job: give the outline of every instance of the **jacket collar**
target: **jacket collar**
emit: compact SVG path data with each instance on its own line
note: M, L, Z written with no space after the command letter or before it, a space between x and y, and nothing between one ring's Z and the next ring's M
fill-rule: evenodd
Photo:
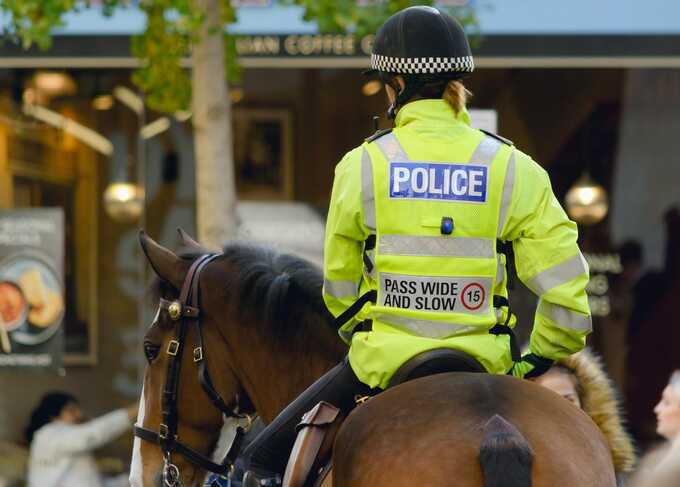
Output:
M408 125L454 125L461 124L470 125L470 117L466 109L463 110L456 116L450 105L444 99L426 99L409 102L398 111L395 121L395 127L402 127Z

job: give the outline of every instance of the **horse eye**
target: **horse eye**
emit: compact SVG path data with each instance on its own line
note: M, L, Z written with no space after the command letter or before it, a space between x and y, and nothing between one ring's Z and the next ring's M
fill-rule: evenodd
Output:
M149 363L153 362L158 356L160 350L160 346L150 342L146 341L144 343L144 353Z

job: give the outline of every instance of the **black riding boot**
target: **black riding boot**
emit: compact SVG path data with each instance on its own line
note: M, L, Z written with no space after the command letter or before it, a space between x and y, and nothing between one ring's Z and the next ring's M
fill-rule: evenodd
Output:
M300 422L303 415L321 401L325 401L337 407L346 415L354 408L356 395L368 395L370 388L358 380L346 359L315 382L282 411L244 450L242 455L247 471L244 481L244 487L259 486L275 486L280 484L291 451L296 438L295 426Z

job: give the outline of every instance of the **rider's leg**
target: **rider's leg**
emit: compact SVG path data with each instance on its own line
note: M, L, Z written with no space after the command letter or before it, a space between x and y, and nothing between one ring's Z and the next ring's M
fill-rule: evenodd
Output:
M355 394L365 395L370 392L370 388L358 380L346 359L315 382L282 411L244 450L243 457L248 470L264 472L276 472L283 474L296 437L295 427L300 421L303 415L321 401L329 402L340 409L346 416L355 406Z

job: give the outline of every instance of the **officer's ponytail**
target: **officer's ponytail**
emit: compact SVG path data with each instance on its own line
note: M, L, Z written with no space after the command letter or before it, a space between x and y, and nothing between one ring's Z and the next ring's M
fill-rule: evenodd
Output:
M442 97L453 109L457 116L459 112L465 109L467 101L471 94L460 81L454 80L450 80L447 84Z
M460 81L436 74L419 74L397 75L385 72L379 72L380 79L392 88L397 95L395 102L388 112L389 118L394 118L397 109L410 101L421 99L444 99L452 108L457 115L466 108L468 98L472 95ZM404 80L402 86L397 80L398 76Z

